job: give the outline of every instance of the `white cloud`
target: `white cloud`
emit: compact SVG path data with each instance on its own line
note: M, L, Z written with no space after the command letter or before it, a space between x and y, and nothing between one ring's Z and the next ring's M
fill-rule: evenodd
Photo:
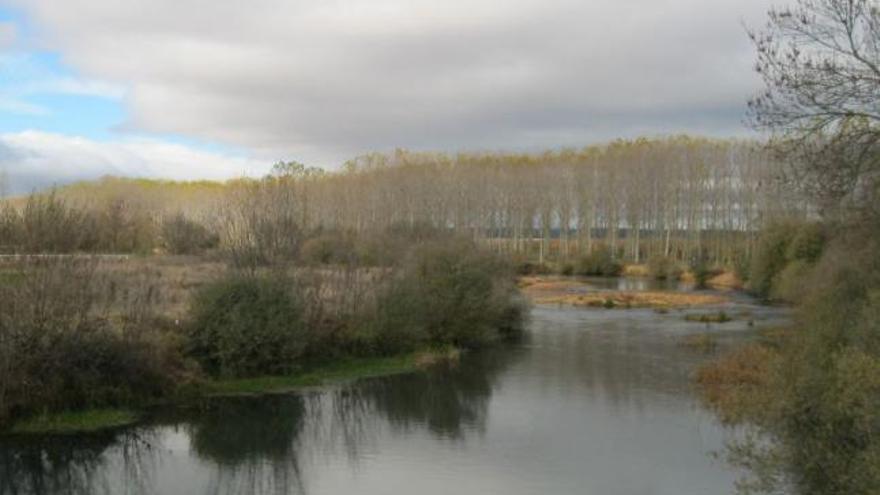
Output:
M42 33L42 41L89 78L114 82L126 88L125 101L131 113L125 128L149 132L176 133L245 147L262 156L297 158L323 166L364 151L402 146L439 149L527 147L582 143L641 132L656 133L685 131L716 134L742 133L740 121L746 98L757 88L758 80L751 72L752 50L740 21L758 22L769 5L767 0L416 0L327 0L228 2L201 0L133 0L122 2L99 0L4 0L25 12Z
M106 175L137 177L155 177L179 180L210 179L220 180L244 176L260 176L266 173L269 167L266 162L239 156L201 150L192 147L146 138L133 138L108 142L103 142L77 137L34 131L0 134L0 168L9 176L12 192L22 193L38 188L80 180L93 179Z

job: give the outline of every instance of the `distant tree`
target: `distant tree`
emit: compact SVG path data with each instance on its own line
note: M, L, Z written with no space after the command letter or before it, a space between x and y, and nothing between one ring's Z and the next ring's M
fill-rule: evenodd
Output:
M274 164L269 175L278 178L300 178L305 177L318 176L324 173L324 170L318 167L310 167L300 162L294 160L292 161L280 161Z
M773 131L779 149L798 166L793 168L800 183L821 196L828 206L852 206L878 208L873 199L876 195L880 176L880 13L876 0L797 0L794 7L770 10L768 22L764 30L749 32L759 54L756 69L764 79L766 89L750 102L752 122L756 127Z

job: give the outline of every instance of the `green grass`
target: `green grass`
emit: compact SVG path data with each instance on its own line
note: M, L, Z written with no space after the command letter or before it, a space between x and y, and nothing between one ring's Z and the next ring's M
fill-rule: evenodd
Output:
M731 321L732 319L727 313L723 311L719 311L718 313L704 314L689 314L685 316L685 320L690 322L713 323L723 323Z
M434 355L430 350L392 357L349 359L315 367L303 372L285 376L269 376L243 379L211 380L181 391L170 403L194 398L242 395L254 395L291 392L298 389L333 384L363 378L412 372L420 368L419 363ZM91 409L82 411L45 414L17 421L8 432L16 434L68 434L90 432L130 425L139 419L139 413L121 409Z
M418 353L392 357L350 359L316 367L304 372L286 376L270 376L240 379L212 380L203 385L202 394L211 396L226 395L241 395L285 392L300 388L325 385L362 378L411 372L417 369Z
M134 424L140 416L136 413L128 410L118 409L93 409L83 411L41 414L15 423L11 429L10 433L27 434L43 434L48 433L63 434L91 432Z

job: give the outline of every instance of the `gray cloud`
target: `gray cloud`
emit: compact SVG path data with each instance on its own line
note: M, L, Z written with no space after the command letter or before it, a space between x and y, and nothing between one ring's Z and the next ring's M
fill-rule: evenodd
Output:
M759 86L751 70L752 50L740 22L758 23L768 6L767 0L472 0L375 0L368 2L328 0L230 2L161 0L110 2L99 0L9 0L35 22L47 47L61 52L66 60L88 76L125 86L130 117L125 129L179 134L240 146L263 158L296 158L320 165L334 165L355 154L399 146L444 150L548 147L589 143L623 135L687 132L721 135L746 133L740 122L746 98Z

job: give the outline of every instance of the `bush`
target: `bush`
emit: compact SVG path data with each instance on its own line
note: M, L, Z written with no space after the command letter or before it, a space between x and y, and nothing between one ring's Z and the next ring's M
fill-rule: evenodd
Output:
M804 290L804 284L807 283L812 272L813 266L805 260L795 260L787 265L783 270L774 277L771 294L774 299L791 302L798 302L803 294Z
M551 273L551 269L544 263L539 263L531 261L522 261L517 263L515 269L517 274L522 276L537 275L546 275Z
M807 223L799 227L791 240L786 252L786 259L790 262L801 260L810 263L814 263L818 261L821 256L825 246L826 238L824 230L821 224L817 223Z
M648 269L651 276L658 280L665 280L669 279L676 280L682 275L682 269L674 259L664 256L656 256L648 259Z
M188 218L181 212L164 219L161 226L163 245L170 254L197 254L209 249L217 247L219 243L219 236L211 232L203 225Z
M760 297L767 297L771 294L773 281L777 274L782 271L787 262L787 252L792 238L796 231L796 227L789 223L778 223L767 226L762 232L758 240L752 259L749 280L751 290Z
M620 275L623 268L621 264L613 259L612 252L606 246L602 246L578 260L575 271L578 275L591 276L604 276L611 277Z
M237 377L287 373L296 367L309 342L309 337L304 320L304 306L294 282L280 277L230 275L221 280L202 287L194 296L187 334L187 354L196 359L208 373L217 376Z
M512 268L494 256L480 251L470 242L450 241L418 246L409 255L385 294L379 299L375 333L380 346L387 349L411 348L424 343L438 346L451 345L464 348L480 347L496 341L520 336L525 312L515 287Z
M151 305L155 288L151 286L138 286L137 276L115 281L100 271L95 261L43 259L18 266L14 269L22 275L12 284L0 285L0 422L36 412L55 412L76 408L130 405L165 395L173 388L183 366L175 339L169 334L163 321L154 316ZM115 297L123 292L127 294L123 301Z
M804 275L821 256L825 248L826 238L823 227L816 223L805 223L783 222L770 225L762 231L753 257L749 276L750 286L754 293L765 298L779 294L788 293L787 300L795 300L791 287L778 290L774 285L778 282L794 282L795 274ZM796 265L781 276L790 264Z
M559 273L564 276L570 276L574 274L575 268L573 264L568 262L565 262L560 266Z
M773 440L772 444L736 444L733 452L734 460L753 469L756 483L767 483L768 490L781 480L793 480L798 493L874 493L880 484L880 471L877 460L880 453L880 368L880 263L876 254L880 243L875 229L868 233L850 232L850 238L838 240L827 248L815 266L806 259L797 259L780 273L778 289L795 292L800 305L797 315L797 327L776 346L756 345L748 347L763 352L755 359L744 359L741 352L728 355L700 376L704 392L726 419L749 422L759 427L763 436ZM717 371L726 368L749 371L733 384ZM809 270L819 283L803 283L803 270Z
M692 264L690 268L692 275L693 273L695 287L699 289L703 289L707 287L708 280L719 273L710 269L708 264L703 257L698 257Z

